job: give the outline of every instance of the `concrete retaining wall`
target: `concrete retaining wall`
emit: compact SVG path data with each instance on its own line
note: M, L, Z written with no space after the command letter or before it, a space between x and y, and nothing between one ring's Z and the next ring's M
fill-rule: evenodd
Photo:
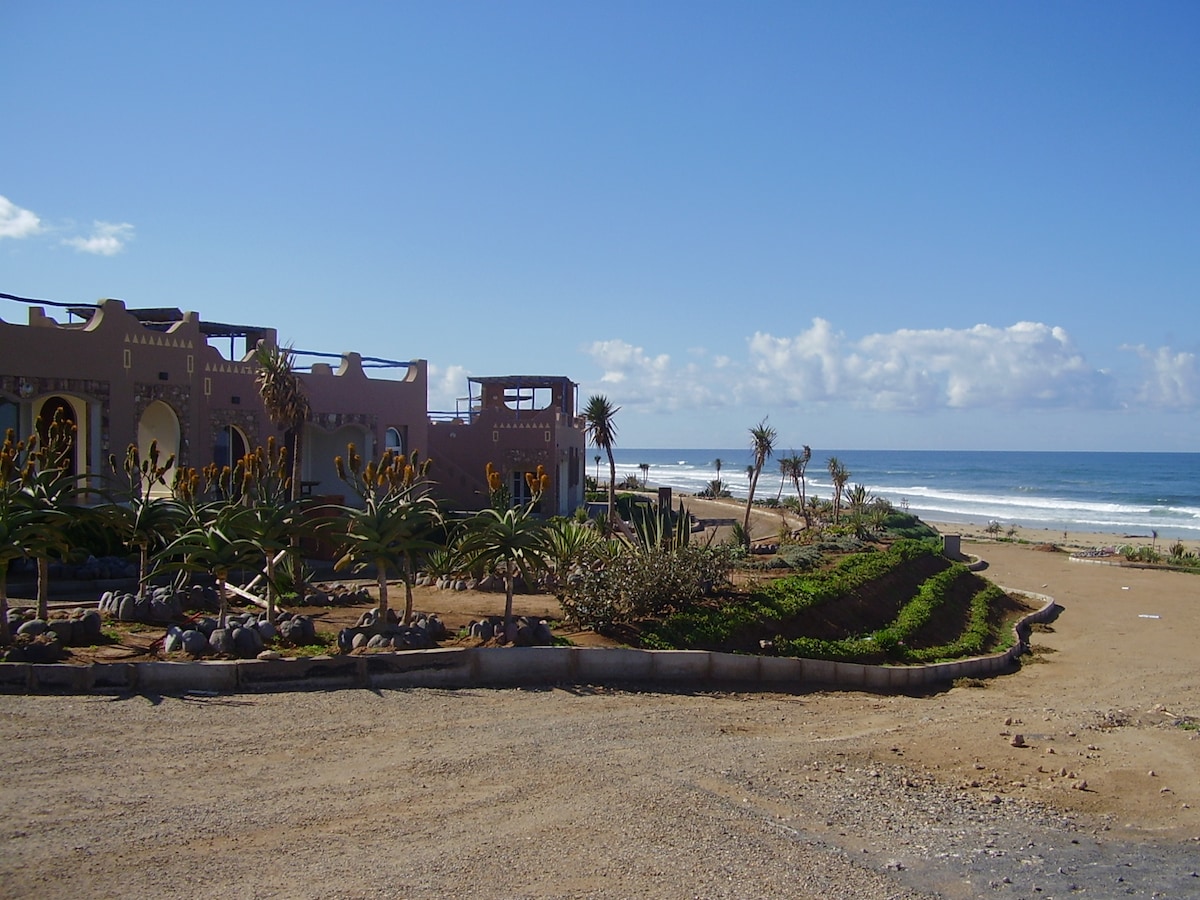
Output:
M1000 654L919 666L879 666L821 660L754 656L696 651L649 651L627 648L540 647L536 648L460 648L270 660L114 663L89 665L0 663L0 690L28 692L183 694L189 692L277 691L305 689L517 686L571 684L654 684L691 687L728 686L746 690L784 691L820 687L890 692L917 690L965 677L986 678L1013 670L1027 643L1031 624L1053 618L1059 610L1051 597L1008 589L1044 603L1015 626L1015 645Z

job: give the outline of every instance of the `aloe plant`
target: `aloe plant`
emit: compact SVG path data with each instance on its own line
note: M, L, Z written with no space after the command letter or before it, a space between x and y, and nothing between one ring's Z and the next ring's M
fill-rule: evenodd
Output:
M410 458L387 449L379 461L364 464L354 445L349 444L345 458L339 456L334 459L338 475L361 501L362 507L345 507L346 529L339 548L341 555L335 564L335 569L375 567L378 587L377 624L386 625L389 606L388 572L397 571L405 586L404 625L410 622L413 609L413 588L417 560L443 546L439 540L444 523L440 509L429 495L432 485L427 476L430 460L420 461L415 450Z

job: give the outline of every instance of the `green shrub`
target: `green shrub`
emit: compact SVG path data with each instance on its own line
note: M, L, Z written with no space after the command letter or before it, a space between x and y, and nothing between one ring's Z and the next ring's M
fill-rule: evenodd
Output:
M567 619L584 627L601 628L648 617L660 616L694 603L701 598L726 586L732 566L732 554L726 548L716 547L708 548L689 545L669 550L653 546L640 552L625 552L612 559L594 550L583 562L579 574L569 581L559 599Z

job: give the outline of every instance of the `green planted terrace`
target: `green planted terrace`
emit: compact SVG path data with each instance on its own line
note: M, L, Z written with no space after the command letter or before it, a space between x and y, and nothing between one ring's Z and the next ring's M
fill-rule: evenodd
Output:
M870 549L847 555L822 571L782 578L749 591L685 609L644 628L642 645L660 649L706 649L858 662L912 664L964 657L1005 649L1012 641L1010 622L1027 609L996 586L942 555L937 542L902 539L883 549Z

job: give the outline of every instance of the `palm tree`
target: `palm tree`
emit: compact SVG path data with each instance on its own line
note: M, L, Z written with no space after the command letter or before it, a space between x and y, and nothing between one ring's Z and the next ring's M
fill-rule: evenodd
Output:
M718 481L720 480L720 475L723 464L723 460L718 457L713 462L715 470L715 480Z
M638 466L642 473L643 483L643 487L648 487L648 472L650 468L650 464L646 463L640 463Z
M790 478L795 483L796 478L795 473L798 469L800 462L800 458L793 452L789 455L778 459L780 475L780 484L777 493L776 501L778 504L782 497L783 490Z
M596 467L596 471L595 478L597 490L599 486L599 465L602 457L598 454L594 456L594 462Z
M849 481L850 473L840 461L834 455L827 459L827 467L833 486L833 497L834 523L838 524L840 520L840 513L845 485Z
M294 368L294 354L290 347L282 348L262 341L255 350L255 359L259 367L256 376L256 381L265 408L272 421L285 431L285 442L290 444L292 458L291 497L294 501L301 496L303 427L311 410L302 382Z
M411 620L416 563L419 558L441 547L439 539L444 522L440 511L429 494L431 484L427 478L429 460L420 463L414 450L411 459L387 449L377 465L374 461L364 464L351 443L344 460L340 455L334 459L338 475L362 501L362 508L346 508L347 524L340 548L342 555L335 564L336 570L352 565L358 568L375 566L379 597L375 624L382 628L388 624L388 572L396 569L405 584L404 626Z
M749 524L753 501L759 477L766 461L772 456L777 435L776 430L767 424L767 419L765 418L750 430L752 451L754 455L753 465L748 469L749 479L749 489L743 525L743 530L747 540L750 536Z
M294 367L295 358L291 347L281 348L275 344L260 342L255 351L255 359L259 367L255 377L263 404L272 421L285 431L285 445L290 445L291 459L290 500L298 503L302 495L303 426L312 411L302 382ZM292 570L296 575L296 588L302 597L304 593L299 534L294 534L291 539Z
M800 503L802 508L807 508L806 487L806 469L811 459L812 453L810 446L804 444L800 455L797 476L799 480L799 491ZM807 513L806 516L806 524L812 525L807 520Z
M805 518L806 527L811 528L811 518L807 502L805 476L807 466L811 458L812 452L810 446L804 445L801 454L796 454L794 450L790 456L780 461L781 469L787 463L786 477L791 478L797 497L797 506Z
M608 519L610 526L615 524L616 508L616 492L615 463L613 452L616 436L615 415L621 408L614 407L604 395L597 394L590 397L583 413L587 435L596 447L605 451L609 462L610 476L608 487Z

